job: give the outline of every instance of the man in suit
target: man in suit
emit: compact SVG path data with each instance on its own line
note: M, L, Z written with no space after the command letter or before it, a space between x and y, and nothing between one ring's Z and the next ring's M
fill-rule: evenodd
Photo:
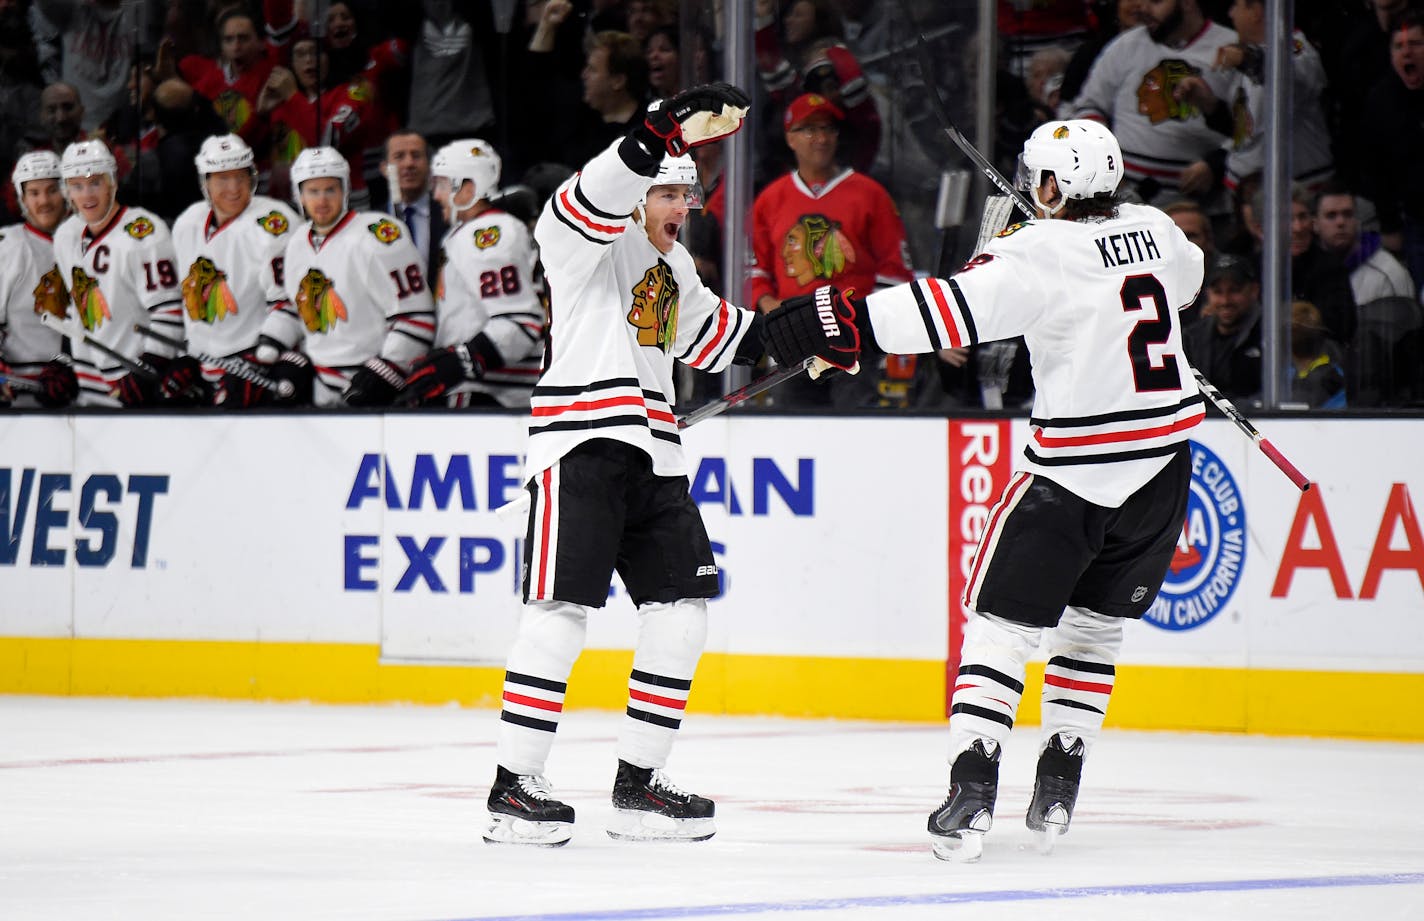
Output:
M420 133L401 129L386 140L381 170L388 182L388 189L383 202L372 202L377 209L387 211L407 225L413 241L422 256L424 275L433 282L442 240L448 227L442 208L432 198L430 186L430 160L427 142Z

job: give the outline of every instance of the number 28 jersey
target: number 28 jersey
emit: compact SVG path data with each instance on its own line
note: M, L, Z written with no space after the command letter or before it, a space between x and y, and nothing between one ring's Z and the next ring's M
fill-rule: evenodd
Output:
M950 279L928 278L872 294L866 301L876 337L886 351L905 354L1024 336L1032 358L1035 395L1028 442L1020 468L1055 480L1094 504L1115 508L1156 474L1204 415L1204 403L1184 354L1178 310L1194 301L1203 277L1203 255L1163 212L1149 206L1123 204L1115 218L1083 221L1033 220L1009 227Z

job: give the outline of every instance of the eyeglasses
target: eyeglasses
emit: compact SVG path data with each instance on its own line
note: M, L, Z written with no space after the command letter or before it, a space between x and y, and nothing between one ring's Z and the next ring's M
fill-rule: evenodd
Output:
M830 136L837 136L840 130L839 126L833 123L819 123L817 124L806 124L790 129L791 133L812 134L822 134Z

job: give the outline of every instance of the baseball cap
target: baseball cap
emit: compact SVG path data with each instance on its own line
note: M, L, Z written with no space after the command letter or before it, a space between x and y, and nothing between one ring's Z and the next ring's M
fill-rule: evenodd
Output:
M784 117L784 129L790 130L798 126L817 113L824 113L836 121L842 121L844 116L841 110L824 96L814 93L805 93L793 100L787 108Z
M1256 267L1253 259L1227 253L1217 255L1206 273L1205 284L1209 286L1219 280L1228 278L1239 283L1257 282L1258 278Z

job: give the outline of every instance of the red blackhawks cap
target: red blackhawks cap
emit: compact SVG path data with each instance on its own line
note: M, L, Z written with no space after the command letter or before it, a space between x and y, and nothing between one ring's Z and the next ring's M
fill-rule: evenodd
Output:
M805 93L793 100L787 108L784 117L784 129L789 130L799 125L816 113L824 113L839 122L845 118L841 110L824 96L813 93Z

